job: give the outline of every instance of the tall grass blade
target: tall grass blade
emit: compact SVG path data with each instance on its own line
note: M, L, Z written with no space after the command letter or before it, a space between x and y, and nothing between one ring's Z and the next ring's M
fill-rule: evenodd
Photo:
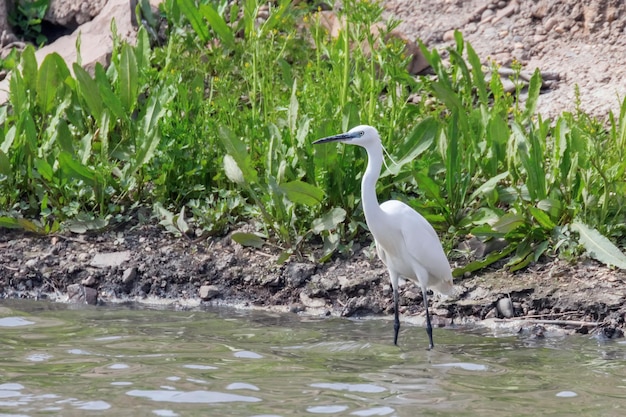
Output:
M190 23L192 27L202 42L207 42L210 38L210 36L208 28L203 20L201 15L193 0L176 0L181 12L186 16Z
M130 117L124 110L124 108L120 99L114 92L103 67L98 63L95 68L95 79L97 83L99 92L103 102L115 118L122 120L126 120Z
M235 45L235 37L231 28L226 23L213 6L209 4L204 4L200 6L200 11L223 44L228 48L232 49Z
M482 69L482 65L480 59L475 51L471 45L472 44L466 43L467 58L471 66L471 70L473 77L473 83L476 88L478 94L479 102L483 105L487 105L489 101L487 86L485 80L485 75Z
M32 45L28 45L21 54L21 78L24 83L23 93L28 93L27 92L34 96L37 90L38 70L38 66L35 54L35 50ZM15 92L12 87L10 92Z
M531 120L536 111L537 104L542 84L542 79L541 74L538 68L534 72L530 80L528 88L528 94L524 111L523 118L527 122Z
M81 66L74 62L73 67L74 73L77 80L78 89L81 96L87 105L91 113L96 120L100 119L102 113L103 105L97 83Z
M130 114L134 110L139 87L138 82L138 74L137 63L134 51L130 45L124 44L122 47L121 56L118 71L119 76L118 83L118 88L120 96L120 100L126 111Z

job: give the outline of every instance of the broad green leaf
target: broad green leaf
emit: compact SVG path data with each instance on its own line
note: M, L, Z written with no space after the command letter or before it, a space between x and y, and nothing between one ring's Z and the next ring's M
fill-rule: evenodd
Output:
M19 222L18 219L6 216L0 216L0 228L4 227L5 228L19 228L21 227Z
M185 206L183 206L180 213L176 216L175 215L176 222L176 226L180 231L181 233L186 234L189 232L190 228L188 224L185 220Z
M91 170L77 161L73 159L72 155L66 152L62 151L58 156L59 164L61 168L69 177L78 179L82 180L86 183L93 186L97 183L97 179L95 173Z
M81 66L74 62L73 67L74 73L78 82L78 89L81 96L87 105L91 113L96 120L100 119L103 109L103 105L97 83Z
M478 197L492 192L500 181L508 177L510 172L506 171L493 177L488 180L475 190L471 195L469 199L470 202Z
M441 198L440 191L440 187L438 183L437 183L425 173L418 172L414 174L414 176L417 182L418 186L426 195L428 197L434 200L436 200L439 205L445 204L445 201Z
M22 218L18 218L17 221L19 225L20 228L27 231L38 234L44 234L45 232L44 227L43 229L39 223L39 222L29 220Z
M233 233L231 236L232 240L238 243L243 246L249 247L253 247L259 249L265 244L265 240L261 237L255 234L251 233Z
M234 158L229 154L225 154L223 158L223 165L225 173L228 179L233 182L237 184L241 185L245 184L245 181L243 173Z
M246 148L246 144L235 136L230 129L223 125L220 125L219 130L219 137L227 153L232 156L243 173L245 181L249 184L255 184L258 180L257 172L252 168Z
M455 268L452 272L453 277L458 277L462 276L466 273L470 273L479 270L488 266L496 262L512 253L516 248L516 244L509 244L506 248L500 251L491 252L483 259L474 261L464 266L459 268Z
M438 130L439 124L433 117L427 117L419 122L413 129L406 139L407 148L404 152L404 156L399 159L396 164L393 164L388 167L389 169L384 172L382 176L393 175L397 175L405 164L410 163L430 148L436 136Z
M527 266L533 259L533 247L526 239L518 244L516 250L515 254L505 265L511 272L516 271L521 269Z
M319 204L322 200L324 196L324 192L317 187L302 181L297 180L282 184L279 186L280 190L284 192L289 200L297 204L302 204L312 206Z
M181 12L186 16L195 32L199 37L202 42L207 42L210 38L209 31L207 26L203 20L201 15L193 0L176 0Z
M8 154L9 150L11 147L13 143L16 136L17 128L15 124L8 129L8 130L5 136L4 140L0 145L0 151L5 152L3 153Z
M27 94L32 90L28 90L20 73L16 72L10 77L9 82L9 98L10 102L13 107L14 111L18 114L24 111L28 111L30 102L27 98Z
M547 230L553 230L556 225L551 219L549 215L544 211L538 208L530 206L529 210L533 217L539 224L543 228Z
M574 221L571 225L571 229L579 233L579 241L587 251L591 257L609 266L615 266L621 269L626 269L626 255L607 238L598 231L579 221Z
M64 60L56 53L51 53L45 57L39 69L37 76L37 102L42 112L47 113L51 112L53 106L65 80L70 75Z
M176 95L176 90L173 85L169 85L157 91L152 95L150 97L145 112L142 116L142 123L144 132L149 133L156 129L159 121L165 113L166 108L168 104Z
M493 229L501 233L507 234L512 231L525 224L525 218L522 214L518 213L506 213L495 223L492 226Z
M317 260L321 263L328 261L332 256L339 246L340 242L340 238L339 234L335 233L331 233L327 235L329 236L324 236L323 241L323 255Z
M486 106L489 102L489 99L486 82L485 81L485 75L482 69L482 64L477 54L469 42L466 45L467 58L472 68L473 79L473 83L476 87L480 103Z
M66 221L65 225L67 229L74 233L79 234L83 234L89 231L96 231L102 229L108 225L108 220L101 218L92 218L91 215L84 213L79 213L76 218Z
M27 111L21 114L21 129L30 152L35 153L38 147L38 131L32 116L30 112Z
M98 138L99 138L101 145L101 154L104 159L108 159L109 155L109 140L110 118L110 112L106 110L102 112L99 122Z
M12 168L11 163L6 153L1 150L0 151L0 174L9 177L12 175Z
M151 160L154 155L156 149L161 140L160 134L158 130L154 130L148 133L140 132L137 138L138 144L135 155L133 155L133 162L131 170L131 173L133 173Z
M541 74L538 68L536 68L530 80L528 88L528 93L523 118L528 121L532 118L535 113L542 83L542 79Z
M161 219L159 223L161 225L169 232L176 236L181 236L181 232L175 224L174 221L175 214L170 211L163 207L163 206L160 202L156 202L153 206L153 210L157 217Z
M175 93L175 86L169 86L149 97L145 112L142 116L142 131L138 133L136 140L136 148L134 158L133 166L131 171L134 172L139 168L151 160L161 139L160 132L158 128L158 122L165 113L165 107L173 97Z
M312 229L313 233L319 234L323 231L334 230L341 223L345 220L346 212L343 208L335 207L321 217L313 220L312 225Z
M21 53L21 76L23 84L23 93L29 92L33 97L37 90L37 79L38 65L35 54L35 50L32 45L28 45Z
M46 160L42 159L35 159L34 163L35 167L39 173L45 180L49 182L52 181L54 174L52 167Z
M458 96L451 87L440 81L431 83L431 87L436 97L440 99L446 106L450 110L464 111L462 104Z
M542 200L537 203L537 208L549 214L553 218L558 218L560 213L562 209L562 204L560 200L553 198L547 198Z
M225 21L210 4L202 4L200 7L200 11L223 44L227 47L232 49L235 44L235 37L231 28L227 25Z
M135 107L138 94L139 85L138 84L138 72L136 58L132 47L128 44L123 44L118 71L118 88L121 102L127 112L131 114Z
M103 102L111 112L116 119L126 120L128 117L120 100L114 92L109 82L105 71L101 64L97 63L95 69L96 78L95 79L98 85L98 89Z
M150 55L151 54L150 43L149 37L144 25L141 25L137 34L137 40L135 48L135 52L138 71L141 73L150 67Z

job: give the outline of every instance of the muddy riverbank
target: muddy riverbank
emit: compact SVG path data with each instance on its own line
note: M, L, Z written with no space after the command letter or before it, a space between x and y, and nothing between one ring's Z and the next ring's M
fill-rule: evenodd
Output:
M260 250L242 247L228 237L194 240L174 237L158 226L146 225L127 229L90 235L63 235L40 237L14 231L0 233L0 298L43 298L69 302L100 304L134 301L180 308L213 304L226 304L249 308L263 308L302 314L352 317L377 316L391 318L393 310L391 289L386 271L367 242L350 257L338 257L324 264L294 256L283 264L276 264L281 251L267 247ZM434 326L445 326L482 322L490 325L508 317L524 317L528 326L540 336L555 324L567 332L594 333L609 337L620 336L625 326L626 310L626 274L622 271L608 269L592 261L570 264L559 259L531 265L524 271L512 274L500 269L493 269L455 280L459 296L446 299L431 297ZM403 320L420 324L423 318L421 291L409 281L400 287L400 301Z

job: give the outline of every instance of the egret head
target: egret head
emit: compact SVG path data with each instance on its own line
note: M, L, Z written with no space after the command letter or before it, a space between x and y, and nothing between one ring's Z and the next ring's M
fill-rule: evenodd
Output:
M312 143L317 144L337 141L338 142L357 145L367 148L373 147L377 145L381 147L381 142L380 137L377 131L374 127L366 125L359 125L344 133L320 139Z

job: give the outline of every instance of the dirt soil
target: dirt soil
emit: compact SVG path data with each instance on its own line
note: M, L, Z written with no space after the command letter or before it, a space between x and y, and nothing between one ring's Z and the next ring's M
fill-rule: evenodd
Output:
M539 97L538 112L545 116L555 116L564 111L576 111L576 85L579 89L581 110L600 118L606 118L610 110L619 115L619 105L626 96L626 4L621 0L592 0L581 2L562 0L388 0L384 2L388 12L387 16L402 20L399 29L411 39L420 39L430 48L436 47L440 51L446 47L454 45L454 30L459 30L484 61L493 60L507 68L515 58L523 65L523 69L532 72L537 68L548 77L558 75L559 81Z
M270 248L259 250L241 247L227 236L195 240L174 237L155 225L134 226L96 234L38 237L15 231L0 230L0 298L43 298L82 303L105 303L133 300L184 308L206 304L226 304L318 315L392 317L392 294L387 274L370 244L355 249L353 257L335 259L325 264L293 258L280 266L276 262L280 252ZM540 96L539 111L546 116L575 110L575 84L580 88L581 108L603 119L610 110L619 111L619 102L626 94L626 6L620 0L595 0L584 2L556 1L428 0L390 0L385 2L389 14L403 20L400 28L411 38L422 38L430 48L452 46L454 29L460 29L486 63L487 56L506 66L515 58L531 71L536 67L559 75L559 81ZM557 260L544 260L515 275L496 269L456 280L459 296L447 299L433 298L431 305L435 326L474 323L493 326L510 324L508 317L525 317L511 325L542 338L557 327L566 332L592 333L607 338L622 336L626 318L626 273L588 261L572 264ZM408 281L400 289L403 320L423 324L423 310L420 290Z

